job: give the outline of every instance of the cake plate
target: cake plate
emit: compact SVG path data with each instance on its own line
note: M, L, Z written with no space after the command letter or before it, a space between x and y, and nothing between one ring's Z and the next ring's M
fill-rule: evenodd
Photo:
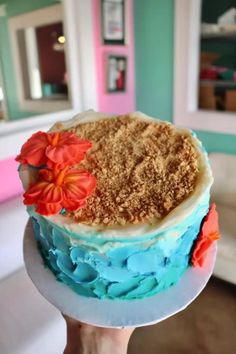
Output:
M37 247L33 232L31 221L29 220L26 226L24 237L24 259L27 272L32 281L40 293L53 305L64 314L85 323L95 326L110 328L118 328L139 327L158 323L183 310L199 295L206 285L213 271L217 250L215 242L209 249L205 262L204 267L190 267L183 275L177 284L153 296L144 299L134 300L103 300L81 296L76 293L67 286L61 282L57 281L50 269L45 266Z

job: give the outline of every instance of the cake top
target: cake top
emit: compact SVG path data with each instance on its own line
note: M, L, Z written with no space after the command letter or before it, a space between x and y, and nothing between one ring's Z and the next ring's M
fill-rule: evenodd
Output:
M160 121L139 119L133 115L124 115L111 118L107 118L91 122L77 124L64 130L74 133L82 139L88 139L92 144L92 148L88 150L85 158L77 167L84 168L96 177L97 181L96 189L88 198L84 207L72 212L68 216L77 222L89 225L102 225L107 226L133 224L161 220L194 192L199 172L199 152L190 133L186 130L176 129L173 125Z

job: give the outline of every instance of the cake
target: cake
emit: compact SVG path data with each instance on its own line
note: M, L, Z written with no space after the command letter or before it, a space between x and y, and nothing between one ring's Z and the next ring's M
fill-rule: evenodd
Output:
M127 300L140 299L151 296L176 284L187 269L192 266L197 267L203 266L206 253L210 245L219 238L217 213L214 204L210 206L210 190L213 180L206 152L194 133L187 129L176 127L172 124L149 117L139 112L119 116L87 111L68 121L56 123L48 133L39 132L33 135L23 146L17 159L20 163L19 174L25 189L24 200L33 225L34 235L37 241L39 250L45 263L58 279L80 295L102 299Z

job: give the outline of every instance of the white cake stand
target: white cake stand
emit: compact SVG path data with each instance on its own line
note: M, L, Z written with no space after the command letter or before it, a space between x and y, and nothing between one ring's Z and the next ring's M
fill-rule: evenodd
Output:
M102 300L81 296L77 294L67 286L56 280L54 275L44 264L38 249L33 233L31 222L29 221L26 226L24 238L24 257L27 273L38 290L48 301L64 314L85 323L95 326L111 328L116 328L139 327L158 323L183 310L199 295L206 285L212 273L215 261L217 248L216 243L210 248L205 262L204 267L192 267L187 270L177 284L164 291L146 299L136 300Z

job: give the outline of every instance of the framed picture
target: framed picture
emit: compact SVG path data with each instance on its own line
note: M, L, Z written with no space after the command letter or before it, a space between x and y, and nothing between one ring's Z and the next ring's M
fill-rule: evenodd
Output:
M119 45L125 44L125 11L124 0L101 0L102 26L102 40L104 44L115 45Z
M127 57L118 55L109 55L107 61L107 92L113 93L118 92L124 92L126 91L127 69Z

